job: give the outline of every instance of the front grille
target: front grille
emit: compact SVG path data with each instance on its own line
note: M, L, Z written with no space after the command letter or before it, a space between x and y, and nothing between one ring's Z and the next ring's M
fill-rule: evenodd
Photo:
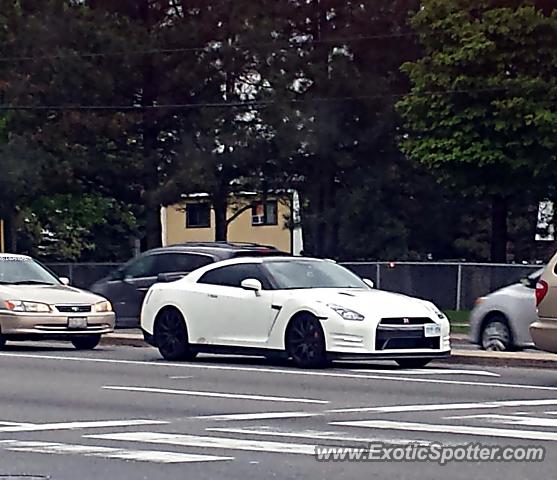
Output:
M393 318L384 318L380 320L380 325L422 325L426 324L435 323L431 318L425 317L395 317Z
M89 305L56 305L56 308L59 312L64 313L82 313L91 312L91 306Z
M440 349L440 337L435 337L425 338L423 328L417 327L408 327L399 329L391 327L381 327L381 325L377 328L376 335L375 347L377 351L392 349Z

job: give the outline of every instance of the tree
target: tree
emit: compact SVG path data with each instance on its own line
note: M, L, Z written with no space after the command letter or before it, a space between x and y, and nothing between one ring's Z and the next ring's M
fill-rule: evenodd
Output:
M299 191L302 199L302 215L305 249L308 253L320 256L335 257L344 255L340 232L346 223L342 220L348 215L355 221L353 212L347 212L347 200L360 186L365 192L367 183L382 189L381 179L374 176L377 172L384 172L400 158L395 148L396 117L394 113L394 95L405 88L399 70L400 63L415 57L415 41L407 32L406 20L409 11L417 9L420 2L408 0L367 2L322 0L282 3L287 20L279 38L286 44L270 57L274 72L271 83L276 91L278 105L266 111L269 123L274 127L274 143L286 183ZM362 216L357 222L366 222L367 208L357 208Z
M488 0L425 0L411 22L423 48L423 58L403 65L403 71L408 75L412 85L411 92L397 105L405 125L400 137L402 150L414 161L429 168L443 184L471 198L488 198L491 203L491 261L506 262L508 231L507 220L510 197L530 191L543 195L554 178L551 172L557 159L557 14L548 15L525 2Z

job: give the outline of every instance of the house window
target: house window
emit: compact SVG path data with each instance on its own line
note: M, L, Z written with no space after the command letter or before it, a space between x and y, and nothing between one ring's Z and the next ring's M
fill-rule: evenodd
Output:
M253 204L252 209L252 226L271 225L278 225L277 201L268 201L266 202L257 202Z
M211 207L209 203L190 203L186 205L186 228L206 228L210 227L210 219Z

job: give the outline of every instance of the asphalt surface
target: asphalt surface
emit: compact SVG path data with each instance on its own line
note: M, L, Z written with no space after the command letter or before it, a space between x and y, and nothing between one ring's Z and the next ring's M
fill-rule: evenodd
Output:
M422 370L401 370L389 362L338 364L327 370L304 371L260 359L205 356L192 363L164 363L155 349L105 345L92 352L78 352L63 345L27 345L7 347L0 355L0 480L24 475L63 480L178 479L386 479L513 479L554 478L557 461L557 373L551 370L523 369L434 363ZM316 460L315 446L362 447L382 441L390 448L419 443L449 446L477 443L490 446L542 446L546 452L542 463L511 462L459 463L363 461L325 462Z

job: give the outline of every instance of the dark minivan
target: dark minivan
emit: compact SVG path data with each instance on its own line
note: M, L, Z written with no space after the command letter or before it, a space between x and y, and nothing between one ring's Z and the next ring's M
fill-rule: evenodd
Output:
M147 251L123 265L89 287L89 290L105 297L112 303L116 316L116 326L120 328L134 328L139 327L139 318L143 300L148 289L157 282L165 282L177 280L196 269L211 263L236 257L278 255L288 255L274 247L247 243L209 242L201 243L188 243L159 248Z

